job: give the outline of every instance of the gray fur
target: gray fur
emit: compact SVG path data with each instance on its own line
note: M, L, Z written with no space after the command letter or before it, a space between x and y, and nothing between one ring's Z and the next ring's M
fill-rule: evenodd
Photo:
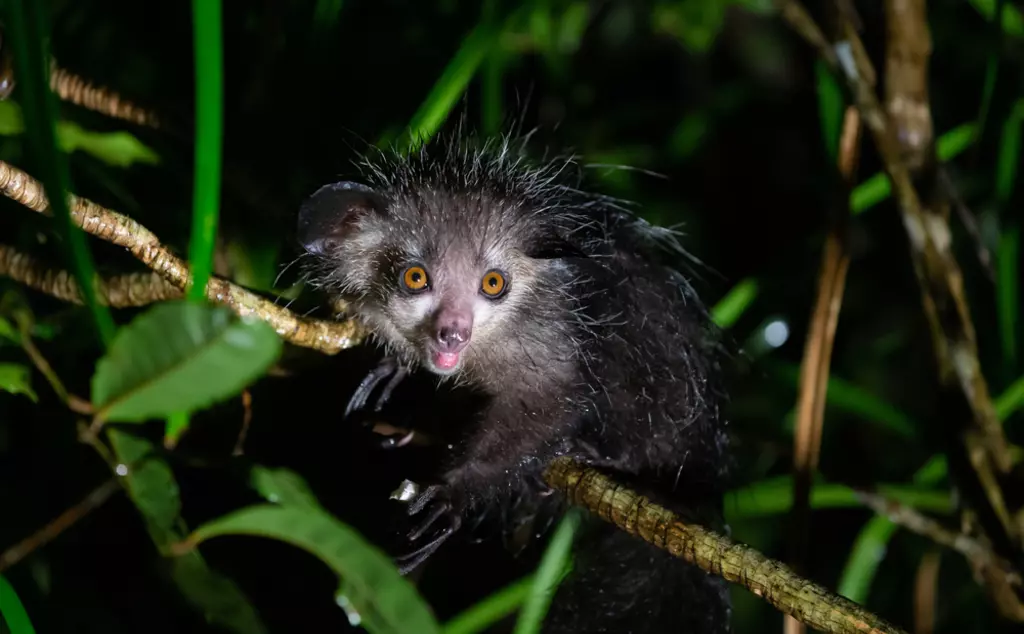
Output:
M362 182L375 193L374 210L347 216L338 209L337 224L351 220L329 251L307 258L310 282L346 299L384 347L410 365L424 365L425 324L436 305L427 295L474 306L473 338L453 379L480 388L491 397L477 427L458 450L443 479L460 501L460 513L517 499L537 500L541 468L554 455L568 454L631 479L640 488L680 511L717 518L726 471L726 438L719 412L715 337L706 312L682 275L668 267L686 256L672 231L653 227L627 211L620 202L580 191L577 165L567 157L533 165L522 150L522 140L505 138L480 145L453 135L406 157L384 151L361 161ZM636 602L635 591L610 578L600 592L627 614L604 614L622 632L645 632L687 624L692 632L726 632L729 608L721 584L682 564L653 553L634 562L637 583L676 583L706 604L702 607ZM605 631L581 620L580 609L597 619L593 607L580 606L602 575L597 568L569 580L552 610L551 631ZM423 262L438 286L426 295L407 296L396 287L400 271L409 262ZM474 294L481 275L495 266L511 273L507 294L496 303ZM598 542L614 543L620 538L595 526ZM627 575L618 559L616 576ZM592 589L581 592L575 582Z

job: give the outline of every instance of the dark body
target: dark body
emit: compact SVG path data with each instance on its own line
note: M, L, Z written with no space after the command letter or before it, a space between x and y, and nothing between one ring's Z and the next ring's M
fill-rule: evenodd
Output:
M381 154L363 162L363 182L329 185L311 196L300 213L299 236L308 253L309 280L344 299L401 367L420 367L486 395L476 425L460 434L437 485L411 506L442 534L425 543L416 564L472 515L500 509L510 522L551 505L540 473L552 456L569 455L600 469L693 520L721 529L721 501L727 473L727 445L717 373L717 343L707 313L683 277L669 266L685 256L671 232L651 226L612 200L579 191L573 164L563 159L532 166L509 139L476 146L457 136L440 140L408 157ZM546 632L727 632L730 611L726 584L593 517L576 540L574 572L559 588L546 621Z

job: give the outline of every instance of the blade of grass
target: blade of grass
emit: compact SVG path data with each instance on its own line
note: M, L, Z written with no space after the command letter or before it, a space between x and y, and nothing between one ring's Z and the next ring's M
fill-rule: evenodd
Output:
M843 93L837 81L824 62L819 60L815 66L819 111L821 121L822 135L828 156L835 162L839 149L839 142L845 105Z
M878 172L858 185L852 192L850 200L851 213L858 215L880 203L891 195L891 185L884 172ZM961 154L976 141L977 126L973 123L967 123L950 130L939 138L936 143L936 150L940 160L946 162Z
M998 277L997 294L998 316L1002 342L1004 365L1011 372L1017 369L1017 354L1018 346L1016 335L1019 324L1019 288L1018 266L1020 255L1020 226L1013 226L1005 229L1000 239L997 257Z
M826 396L827 404L859 416L872 423L878 424L906 438L913 438L918 425L910 417L889 403L855 384L834 375L829 377ZM793 363L777 362L770 365L774 370L795 388L799 380L799 367Z
M11 634L35 634L35 630L25 609L13 587L6 578L0 575L0 623L6 622L6 630L0 629Z
M1001 18L1004 30L1004 33L1017 37L1024 37L1024 18L1019 9L1009 2L999 3L1003 5L1003 14ZM987 19L992 20L996 10L997 0L970 0L972 4L979 13Z
M792 477L787 475L767 480L729 492L726 499L727 518L728 522L785 514L791 509L793 497ZM880 494L908 506L925 511L940 513L946 513L952 511L952 503L948 492L915 485L880 485L874 489ZM854 489L840 484L817 482L812 490L809 505L813 509L852 508L864 507Z
M867 523L855 540L838 585L838 593L860 604L865 603L869 589L886 550L888 543L896 528L890 520L881 516L874 516ZM995 399L994 406L999 419L1004 422L1011 414L1024 405L1024 375ZM912 480L916 485L933 486L946 477L948 469L945 456L935 455L915 473Z
M896 529L896 525L886 517L877 515L872 517L857 536L838 585L838 593L856 602L863 604L866 600L868 592L886 551L888 543ZM933 459L920 468L913 478L913 482L919 485L934 485L945 476L945 461L940 465Z
M212 270L213 255L219 212L223 125L223 60L221 0L193 0L194 42L196 74L196 124L193 220L189 253L190 266L193 279L187 295L190 300L200 302L205 300L205 289Z
M998 418L1004 421L1018 410L1024 407L1024 376L1021 376L1013 383L1000 395L995 399L993 404Z
M726 329L734 324L756 298L759 290L757 280L753 278L746 278L731 289L712 309L712 318L719 328Z
M539 634L540 626L548 610L551 600L558 585L566 573L570 562L571 548L578 527L582 519L581 510L572 507L565 515L556 529L544 553L518 618L513 634Z
M990 20L992 24L993 37L989 45L991 49L987 60L982 99L977 120L977 131L976 135L979 139L983 136L988 117L990 111L999 69L1002 44L1004 8L1006 4L1005 0L996 0L996 8Z
M997 304L1005 367L1011 372L1017 369L1018 344L1016 340L1016 332L1019 325L1019 279L1018 272L1020 237L1020 224L1010 225L1009 207L1019 173L1022 133L1024 125L1024 98L1017 101L1003 127L997 163L996 186L996 197L1000 210L1006 217L1007 224L1000 238L997 259L998 278L997 293Z
M496 592L455 616L443 626L442 634L475 634L482 631L517 610L531 591L534 581L534 576L529 576L515 582Z
M5 21L9 28L5 29L5 35L10 38L16 70L22 90L22 112L32 151L38 161L47 198L70 253L72 268L90 311L100 339L104 346L108 345L115 333L116 327L108 306L98 303L94 282L96 273L85 235L72 221L66 195L70 188L70 175L64 154L59 150L56 133L57 108L55 98L49 87L48 74L48 54L46 44L46 7L43 3L21 0L11 0L3 5L6 10Z
M528 5L523 5L502 21L482 21L467 35L460 47L412 118L405 134L405 145L410 149L414 149L434 135L448 116L487 56L496 49L502 33L520 19Z

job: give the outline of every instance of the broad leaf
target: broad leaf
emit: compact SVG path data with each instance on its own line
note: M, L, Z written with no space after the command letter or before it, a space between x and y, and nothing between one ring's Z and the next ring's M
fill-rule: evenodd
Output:
M0 391L8 392L12 394L22 394L26 396L34 402L38 402L38 398L31 385L31 376L30 369L23 365L7 363L0 363Z
M103 132L89 131L70 121L60 121L57 126L58 139L63 150L70 153L79 149L112 166L127 168L136 163L156 165L160 162L159 156L135 136L125 131Z
M194 531L188 541L193 546L214 537L231 534L252 535L277 539L303 549L319 558L340 576L342 584L337 601L346 611L351 622L359 624L372 634L431 634L439 632L439 626L428 607L410 582L401 576L388 557L356 532L324 511L302 506L257 505L246 508L205 524Z
M16 343L21 339L16 329L12 323L4 317L0 317L0 339L8 340Z
M259 466L252 468L251 477L252 485L260 495L272 503L284 506L294 506L318 510L323 510L315 496L301 477L289 470L281 468L275 469Z
M152 539L160 552L165 555L171 554L171 545L185 538L188 529L180 516L181 504L178 485L169 466L149 440L108 427L107 434L118 461L129 467L124 479L129 497L142 515ZM255 609L233 581L210 568L198 552L171 559L171 576L179 590L197 611L201 612L208 621L222 625L234 634L263 634L267 632Z
M105 357L99 361L92 383L92 399L101 419L119 422L140 422L156 418L164 418L181 411L197 411L235 394L262 374L276 359L281 349L281 340L270 326L258 320L241 319L224 307L175 301L157 305L120 330Z
M143 516L155 543L161 551L166 551L169 545L181 531L179 487L170 468L160 455L155 453L155 448L148 439L132 435L114 428L108 428L108 438L118 460L129 468L124 480L129 497Z
M269 631L248 599L234 581L210 568L198 552L192 552L176 558L172 561L172 576L176 584L187 600L211 622L221 625L238 634L265 634Z

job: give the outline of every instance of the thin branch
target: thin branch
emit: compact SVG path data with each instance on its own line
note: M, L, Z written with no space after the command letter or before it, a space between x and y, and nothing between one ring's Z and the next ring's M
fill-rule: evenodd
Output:
M1017 529L1011 518L999 485L1000 476L1008 473L1011 467L1010 453L993 405L978 359L976 336L964 291L962 274L952 251L952 235L947 221L948 207L933 210L935 195L929 197L929 207L923 206L904 159L904 151L892 130L889 121L867 79L875 74L858 34L846 24L843 34L843 63L834 50L819 44L824 38L796 0L777 0L783 9L782 14L798 32L820 51L824 60L842 77L872 136L891 184L908 238L912 260L921 291L922 302L931 332L939 368L939 379L944 390L957 386L972 413L971 422L962 433L962 441L974 474L985 494L984 503L991 507L1006 535L1016 542ZM1004 606L1002 599L995 600L1004 616L1018 613L1019 599L1013 599L1013 605ZM1012 596L1004 589L990 588L994 598ZM803 16L799 21L790 16Z
M18 317L20 333L19 343L36 368L47 380L58 397L71 411L83 415L90 415L94 412L91 403L67 391L63 383L44 356L34 343L31 336L32 324L28 318Z
M75 304L83 304L81 289L71 273L65 270L50 267L33 256L19 251L10 246L0 244L0 274L53 297ZM100 302L115 308L136 307L148 305L153 303L182 297L182 291L154 272L125 274L96 280L97 298Z
M363 328L354 320L335 322L303 318L268 300L222 279L213 277L205 289L208 300L227 306L241 316L254 316L270 324L282 338L293 344L332 354L359 344L365 336ZM132 219L102 207L86 199L69 194L72 221L88 233L129 250L140 261L178 289L186 290L192 281L187 264L161 243L153 233ZM0 192L33 211L49 215L49 206L42 185L26 173L0 160Z
M938 577L941 553L937 551L928 551L919 565L915 581L914 604L914 634L933 634L935 630L935 620L938 590Z
M1021 587L1022 583L1021 575L1004 559L998 556L989 548L969 535L948 529L935 520L924 515L915 509L899 502L875 493L861 490L854 492L859 500L878 514L887 518L895 524L961 554L973 564L1000 570L1005 578L1006 583L1012 586Z
M911 234L911 242L940 368L940 379L944 390L956 390L956 382L973 414L971 423L962 433L962 441L974 474L963 474L978 480L988 504L1001 524L988 530L1000 530L1013 541L1018 541L1018 527L1007 510L999 478L1009 472L1010 466L1009 448L989 397L977 354L976 337L959 269L951 245L949 180L943 178L935 147L928 87L928 65L932 49L925 0L886 0L886 17L888 30L886 88L890 133L894 135L911 177L922 192L919 213L924 226L934 237L937 266L930 271L928 259L915 252L916 240ZM984 585L1004 616L1018 620L1024 617L1024 604L1007 583L1000 567L985 558L973 558L973 562L983 571ZM965 508L965 518L984 539L984 528L970 517L974 512ZM857 61L861 67L869 65L866 56ZM905 207L903 220L910 230Z
M242 425L232 453L233 456L239 456L243 455L245 441L249 432L252 416L252 398L251 393L248 389L244 389L241 394L241 398L243 409L243 416Z
M51 61L50 87L61 100L91 110L109 117L156 129L163 128L163 121L154 111L140 106L126 99L117 93L105 87L97 85L57 65L56 61Z
M822 632L837 634L895 634L904 632L851 601L799 576L784 564L700 526L685 523L673 513L615 482L597 471L578 464L565 456L553 460L544 475L548 485L566 495L569 501L587 509L626 532L642 539L710 573L742 586L783 612Z
M66 510L54 520L27 538L4 551L0 556L0 573L14 565L36 550L47 544L81 519L100 506L121 488L120 477L115 477L110 479L89 494L76 505Z
M825 404L832 351L850 262L847 234L849 215L848 195L841 197L843 207L835 213L823 252L819 273L817 297L808 332L801 367L797 415L794 439L794 497L791 515L790 564L797 570L802 569L807 555L810 530L809 497L813 475L817 470L823 433ZM848 107L845 112L837 160L845 194L849 191L858 157L860 134L860 120L856 108ZM795 620L787 619L784 631L788 634L798 634L805 629Z

